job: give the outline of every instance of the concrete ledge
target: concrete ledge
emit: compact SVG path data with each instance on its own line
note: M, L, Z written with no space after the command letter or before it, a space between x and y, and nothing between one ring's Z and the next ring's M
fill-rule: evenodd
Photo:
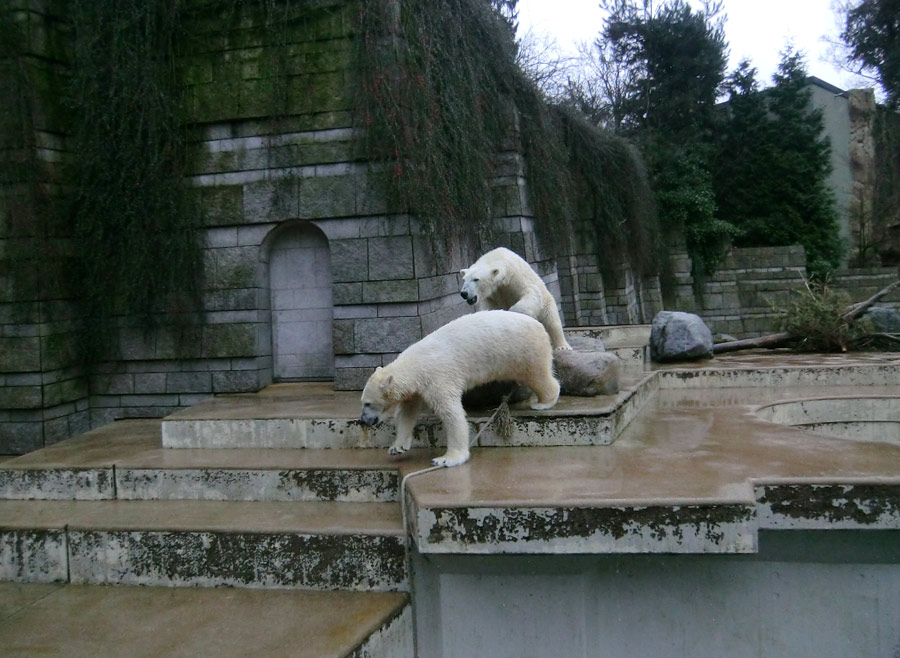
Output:
M3 638L3 654L25 656L40 653L78 658L91 658L98 655L135 656L216 656L223 658L290 655L299 658L414 658L412 616L408 594L398 593L297 591L220 588L162 588L0 583L0 634Z
M386 591L406 590L407 586L403 538L356 535L328 535L229 533L192 531L143 531L69 530L68 534L69 574L71 583L116 585L291 588L327 590Z
M61 527L24 527L16 528L3 526L9 525L0 522L0 581L26 581L40 583L63 582L68 579L68 572L65 529Z
M112 499L116 497L115 478L112 467L86 467L82 468L48 467L12 468L0 466L0 499L62 500L97 500Z
M174 413L162 420L162 445L167 448L298 448L314 449L388 448L396 437L392 421L373 428L358 423L358 394L335 392L333 397L341 403L340 412L330 414L328 409L302 410L300 400L286 396L256 404L248 403L249 396L222 396L202 402L189 409ZM485 432L479 441L479 446L577 446L610 444L637 414L658 387L656 373L641 373L616 395L587 398L562 397L556 407L548 411L533 411L524 404L514 405L512 411L512 437L505 438L490 430ZM416 427L413 447L433 447L446 445L443 428L436 418L425 416ZM470 435L474 436L489 418L491 412L471 412L469 416Z
M176 586L217 586L394 591L407 589L404 535L398 506L388 503L301 503L173 501L0 501L0 579L40 582L67 581L77 583Z
M661 375L660 387L666 389L707 389L742 387L759 387L788 388L802 386L887 386L900 381L900 364L880 363L876 362L848 365L802 364L798 358L790 359L798 364L773 367L771 357L765 366L759 365L753 366L751 362L718 358L700 364L690 365L681 364L677 367L657 370Z
M773 530L900 530L900 478L839 483L818 481L757 483L754 490L758 503L761 529Z
M736 504L697 504L600 507L502 508L485 507L471 508L417 508L412 533L422 553L515 554L694 553L753 553L756 549L756 518L754 505Z
M121 468L116 469L116 489L118 498L125 500L189 499L193 500L286 501L396 502L399 482L396 470L352 469L265 469L242 468L226 469L212 467L202 468Z

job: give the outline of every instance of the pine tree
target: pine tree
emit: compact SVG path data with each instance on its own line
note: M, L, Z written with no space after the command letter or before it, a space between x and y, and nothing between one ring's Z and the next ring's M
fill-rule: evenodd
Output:
M868 72L880 83L885 93L888 105L895 109L900 108L900 0L858 0L852 3L848 2L838 8L845 25L840 37L850 48L850 57L860 68L860 72Z
M799 53L789 49L784 52L772 87L761 91L757 89L754 70L744 63L733 73L729 81L730 99L723 122L718 143L715 190L721 217L735 224L741 233L735 242L738 246L774 246L802 243L806 250L809 272L820 276L838 265L841 253L834 197L826 182L831 170L829 140L825 137L822 111L813 108L803 58Z
M602 35L625 72L627 86L620 110L622 131L637 141L648 164L657 198L660 224L670 244L684 239L696 272L709 272L716 267L733 232L731 225L718 219L712 184L711 163L715 105L726 64L724 25L719 6L707 3L702 11L694 11L685 0L670 0L657 5L639 0L609 0L601 5L610 12Z
M765 178L771 156L767 138L769 123L764 97L760 92L756 78L757 70L751 66L748 60L743 60L729 77L725 86L729 99L717 118L720 128L716 133L717 137L713 183L720 217L729 221L741 228L744 235L750 231L750 227L768 215L767 197L757 189L759 181Z

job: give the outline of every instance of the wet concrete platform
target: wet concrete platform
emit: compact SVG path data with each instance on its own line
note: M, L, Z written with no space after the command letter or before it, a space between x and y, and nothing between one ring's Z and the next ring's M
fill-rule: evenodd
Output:
M761 406L776 401L830 397L900 397L900 357L896 354L805 355L776 351L728 355L704 362L657 367L620 395L586 399L566 398L545 416L615 412L617 401L642 398L637 413L618 425L618 438L609 446L504 446L502 436L490 447L475 447L472 460L460 467L417 475L408 481L409 500L405 512L417 549L427 553L744 553L755 552L760 529L900 529L900 442L848 441L766 421L755 412ZM418 449L403 458L389 458L383 449L163 449L154 424L147 421L131 439L120 423L75 441L11 461L0 472L18 476L29 469L71 465L87 468L108 464L114 469L117 496L129 496L128 472L157 473L156 493L140 495L161 498L226 496L265 499L263 492L221 494L223 485L210 472L253 473L252 482L265 482L265 474L307 470L331 473L336 483L347 473L365 471L393 474L370 500L396 500L399 478L424 468L440 448ZM251 408L287 418L296 416L354 418L358 410L358 393L336 393L321 385L277 385L255 395L223 396L211 402L218 415L246 414ZM204 405L175 415L205 414ZM199 482L216 482L208 495ZM388 423L383 430L389 438L394 430ZM172 484L180 473L184 486Z
M474 450L472 461L455 469L425 473L408 480L411 502L407 511L417 549L424 553L496 554L505 553L751 553L757 551L759 530L900 529L900 424L895 425L896 441L848 441L766 421L756 413L760 406L782 400L843 397L851 401L858 396L900 397L900 359L897 354L807 355L766 351L721 357L696 364L659 366L653 396L609 447L542 447Z
M75 658L158 656L217 656L221 658L251 656L295 656L303 658L342 658L351 654L386 658L412 655L411 613L408 595L395 593L317 592L226 589L108 587L96 586L0 582L0 656L63 656Z

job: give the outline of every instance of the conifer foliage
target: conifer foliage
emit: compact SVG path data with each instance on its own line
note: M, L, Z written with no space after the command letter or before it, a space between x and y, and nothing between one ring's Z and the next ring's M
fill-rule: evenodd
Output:
M883 87L889 105L895 109L900 108L900 0L857 0L845 3L838 10L845 24L840 37L849 46L851 59L860 67L861 72L867 72L873 75Z
M811 105L811 96L802 55L788 48L784 53L772 87L761 91L755 79L755 70L744 61L731 76L727 86L730 96L728 105L720 117L721 128L717 145L715 187L720 216L735 224L740 232L735 241L738 246L774 246L802 243L806 250L809 272L820 277L838 265L841 254L834 197L826 183L831 170L829 141L825 136L822 112Z
M601 4L609 13L602 34L616 61L620 62L627 85L621 105L621 130L639 144L649 167L656 196L661 227L670 242L679 242L682 235L692 259L695 272L706 273L714 270L735 229L717 216L711 169L711 138L718 90L725 74L726 45L720 4L708 3L700 10L695 10L684 0L674 0L658 4L634 0L609 0Z

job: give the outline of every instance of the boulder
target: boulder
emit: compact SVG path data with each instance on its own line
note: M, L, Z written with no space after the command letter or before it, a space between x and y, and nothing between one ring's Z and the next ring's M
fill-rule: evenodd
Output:
M560 382L562 395L585 397L591 397L599 395L612 395L619 392L619 379L622 363L620 358L613 353L602 351L583 351L570 341L574 350L554 350L554 361L555 373Z
M884 333L900 333L900 313L893 309L885 307L878 307L876 306L869 309L865 315L871 322L874 329L879 332Z
M699 316L691 313L675 311L661 311L653 318L649 343L651 359L657 362L690 361L711 358L713 354L713 337L710 330Z

